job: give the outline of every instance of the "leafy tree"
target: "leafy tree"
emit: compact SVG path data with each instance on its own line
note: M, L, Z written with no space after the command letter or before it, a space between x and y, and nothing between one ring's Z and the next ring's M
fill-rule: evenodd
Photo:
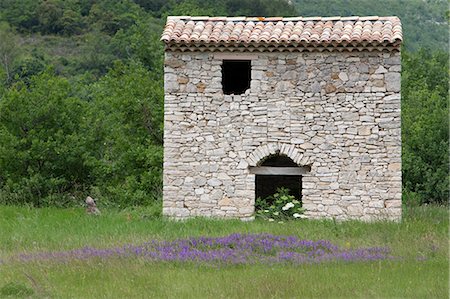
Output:
M5 78L4 80L7 85L12 79L12 71L16 60L19 54L18 44L17 37L12 31L6 23L2 23L4 24L0 24L0 65L3 71Z
M293 16L297 15L297 11L296 7L287 1L283 0L258 0L254 1L250 0L230 0L226 2L226 7L228 12L232 15L259 16Z
M112 1L102 0L92 5L92 6L89 12L89 19L91 24L95 24L94 27L110 35L114 35L119 29L126 29L133 25L139 17L140 11L140 7L130 0L128 1Z
M145 204L160 198L162 185L162 139L163 97L162 82L158 79L153 78L152 74L141 65L137 63L132 63L128 66L118 62L113 69L103 78L92 87L93 105L88 117L87 125L90 129L89 139L92 147L92 158L88 161L93 170L93 175L96 179L96 188L97 196L113 204L123 206Z
M429 203L433 202L444 203L448 200L449 192L449 174L448 170L449 160L449 129L448 106L448 54L443 52L437 52L431 55L429 51L422 50L414 54L404 54L403 59L402 88L402 133L403 155L403 176L406 200L412 200L421 203Z
M80 54L73 63L75 68L74 72L78 73L89 72L97 79L106 74L108 70L118 58L112 50L111 38L110 36L99 31L93 31L83 36L83 43L80 47Z
M36 12L41 1L31 0L23 0L19 1L13 0L0 0L0 20L6 21L18 30L22 32L31 31L35 29L39 22Z
M21 58L15 65L12 76L13 77L12 82L17 82L21 81L26 84L29 84L30 79L34 76L39 74L46 70L47 66L47 62L44 57L42 53L39 53L37 49L33 49L30 55Z
M20 82L7 90L0 102L0 168L0 201L10 203L27 203L37 206L52 204L61 206L74 199L76 195L85 190L91 180L89 168L83 162L86 151L84 134L80 132L81 119L85 113L85 104L78 99L71 96L71 88L67 80L45 73L31 78L29 87Z
M60 24L61 28L62 26L61 32L66 35L81 34L86 27L86 23L84 18L81 15L79 11L69 9L64 11L62 17L61 15Z
M162 24L154 19L149 18L134 25L127 30L119 30L112 39L111 43L118 57L125 60L133 60L141 62L146 68L152 72L153 76L158 76L162 77L163 63L163 44L159 41L161 33Z
M39 31L43 33L55 33L53 34L59 33L62 29L61 19L64 13L64 9L62 1L57 0L47 0L41 2L37 9L37 15L39 23Z

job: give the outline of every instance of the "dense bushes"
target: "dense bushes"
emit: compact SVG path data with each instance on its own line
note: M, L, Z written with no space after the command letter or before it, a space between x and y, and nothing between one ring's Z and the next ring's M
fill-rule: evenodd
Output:
M91 182L90 169L83 163L86 152L86 140L81 129L83 116L86 110L86 104L72 96L70 86L66 80L45 73L33 78L28 86L23 83L19 83L7 90L0 103L0 173L1 202L30 203L37 206L47 204L65 204L70 196L86 190Z
M423 50L414 54L404 53L403 57L402 90L402 118L403 174L404 200L416 203L446 203L449 196L449 174L448 170L449 160L449 125L448 102L448 54L443 52L436 52L432 54L428 51Z
M92 86L92 100L89 113L87 117L86 129L91 143L91 155L86 163L92 167L95 180L95 190L97 195L121 206L145 204L155 200L161 197L162 183L162 145L163 87L162 81L154 76L141 65L137 64L125 65L119 63L104 78Z
M90 192L106 203L121 206L146 204L161 197L162 141L162 84L139 64L126 65L118 64L108 75L90 87L92 99L88 101L82 100L73 95L74 91L67 80L47 73L32 77L29 84L20 83L8 89L0 102L0 188L0 203L28 203L36 206L51 205L63 206L78 201Z

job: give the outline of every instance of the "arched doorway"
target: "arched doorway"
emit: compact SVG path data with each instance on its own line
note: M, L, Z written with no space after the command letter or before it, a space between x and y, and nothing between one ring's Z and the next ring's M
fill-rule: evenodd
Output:
M255 174L255 198L265 198L276 193L276 190L281 187L288 188L290 192L296 199L301 200L302 194L302 175L310 171L312 169L308 166L298 166L292 159L284 155L276 154L268 157L258 166L250 167L250 172Z

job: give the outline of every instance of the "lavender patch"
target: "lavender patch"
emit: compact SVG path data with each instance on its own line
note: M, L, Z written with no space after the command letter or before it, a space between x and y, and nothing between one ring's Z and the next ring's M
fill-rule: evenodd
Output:
M313 241L299 239L293 236L279 236L267 234L234 234L224 237L203 237L183 239L172 241L153 240L138 246L130 244L115 248L104 249L89 247L74 250L25 254L21 254L15 257L21 262L47 260L59 261L84 260L96 258L105 259L114 257L123 258L137 257L147 259L151 261L180 262L192 262L234 264L279 263L292 263L296 264L309 263L317 263L335 261L341 261L354 262L383 260L392 258L389 248L377 247L350 249L344 249L326 240Z

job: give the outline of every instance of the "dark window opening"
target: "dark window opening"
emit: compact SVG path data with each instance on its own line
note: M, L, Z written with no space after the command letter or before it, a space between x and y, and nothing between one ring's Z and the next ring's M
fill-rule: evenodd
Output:
M278 188L283 187L289 189L289 194L293 196L298 200L301 200L302 179L302 175L255 175L256 187L255 189L256 193L256 198L266 198L276 193Z
M243 94L246 90L250 88L251 74L251 60L224 60L222 66L222 85L224 94Z
M302 192L302 175L271 175L255 174L255 192L256 198L266 198L276 193L277 189L281 187L288 188L290 195L293 195L296 199L301 200ZM274 155L263 162L260 166L279 167L298 167L298 165L287 156L279 155Z

